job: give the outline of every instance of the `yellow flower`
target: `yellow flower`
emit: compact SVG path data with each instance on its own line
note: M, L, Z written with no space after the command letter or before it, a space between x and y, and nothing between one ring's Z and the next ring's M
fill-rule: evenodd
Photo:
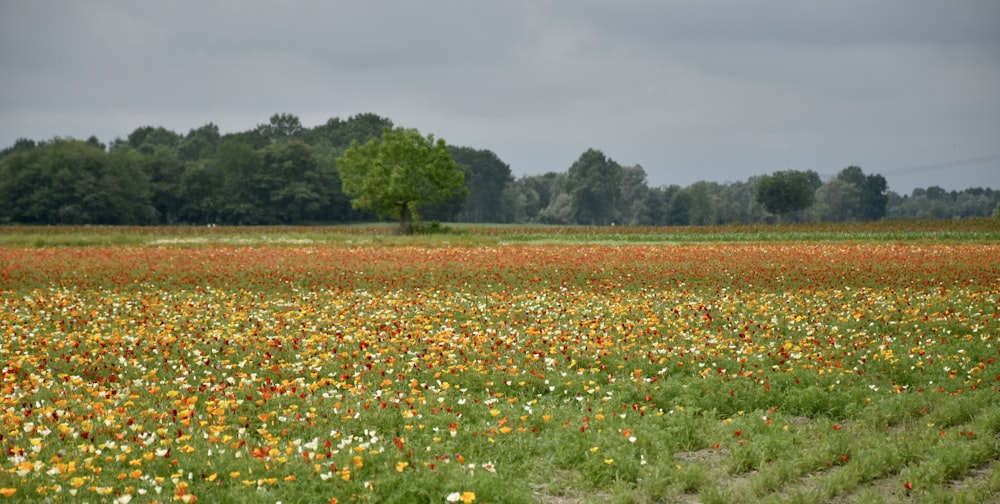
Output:
M471 504L475 501L476 497L475 493L471 491L464 491L460 497L460 501L466 504Z
M407 461L399 461L401 462L397 462L396 467L397 472L403 472L409 464Z
M0 488L0 494L4 497L9 498L13 496L17 491L17 489L15 488Z

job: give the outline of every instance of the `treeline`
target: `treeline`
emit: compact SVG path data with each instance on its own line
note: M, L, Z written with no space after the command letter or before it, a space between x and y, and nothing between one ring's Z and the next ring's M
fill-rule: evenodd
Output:
M393 122L374 114L359 114L344 120L333 118L318 127L306 128L294 114L276 114L266 123L248 131L222 135L216 125L210 123L183 135L160 127L143 126L105 146L95 136L84 141L58 138L39 142L23 139L0 152L0 223L49 224L294 224L372 221L376 216L353 208L341 188L336 159L353 143L378 138ZM762 202L760 183L770 181L767 174L732 183L697 182L689 186L649 187L643 167L620 165L597 150L589 149L565 171L513 178L510 167L489 150L449 146L450 153L465 176L467 195L420 211L425 220L456 222L539 223L605 225L699 225L764 222L778 218ZM847 167L831 180L823 181L814 171L801 172L809 189L809 206L780 216L787 221L836 221L892 219L942 219L992 215L1000 204L1000 191L977 188L958 192L932 187L901 196L887 189L883 176L865 173L858 167Z

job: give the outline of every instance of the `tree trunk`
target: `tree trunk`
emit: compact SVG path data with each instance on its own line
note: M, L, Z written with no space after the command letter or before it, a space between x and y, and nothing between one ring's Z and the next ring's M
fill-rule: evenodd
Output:
M410 215L409 206L408 202L400 202L401 209L400 210L400 229L402 234L406 234L408 235L413 233L413 228L410 222Z

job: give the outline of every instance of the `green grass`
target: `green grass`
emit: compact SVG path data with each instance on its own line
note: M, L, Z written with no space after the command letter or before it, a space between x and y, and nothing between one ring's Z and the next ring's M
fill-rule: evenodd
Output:
M284 246L310 244L335 244L351 246L382 246L405 245L436 246L518 243L593 243L610 245L692 243L769 242L822 242L987 243L1000 241L1000 219L975 218L955 221L886 221L867 223L696 226L688 227L617 227L481 224L445 224L439 232L409 236L400 235L395 224L390 223L313 226L206 227L202 226L0 226L0 246L39 247L68 246L128 246L145 245L168 246L255 245Z

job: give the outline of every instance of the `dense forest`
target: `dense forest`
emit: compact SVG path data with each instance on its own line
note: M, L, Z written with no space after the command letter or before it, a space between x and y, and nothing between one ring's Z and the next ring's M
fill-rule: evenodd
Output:
M0 224L231 224L235 225L331 223L375 220L375 215L354 209L343 192L336 162L353 141L361 143L380 136L392 121L368 112L306 129L295 115L277 114L252 130L224 135L211 123L182 134L159 127L144 126L105 145L93 136L85 141L59 138L42 141L22 139L0 152ZM793 204L768 204L768 188L781 193L780 172L731 183L697 182L688 186L649 187L642 166L622 166L597 149L587 149L567 170L514 178L508 165L489 150L448 145L452 157L464 174L464 195L422 210L423 219L450 222L536 223L606 225L700 225L786 221L858 221L888 219L945 219L993 215L1000 211L1000 191L984 187L950 192L934 185L902 196L889 190L884 177L851 165L827 181L811 170L791 173L802 198Z

